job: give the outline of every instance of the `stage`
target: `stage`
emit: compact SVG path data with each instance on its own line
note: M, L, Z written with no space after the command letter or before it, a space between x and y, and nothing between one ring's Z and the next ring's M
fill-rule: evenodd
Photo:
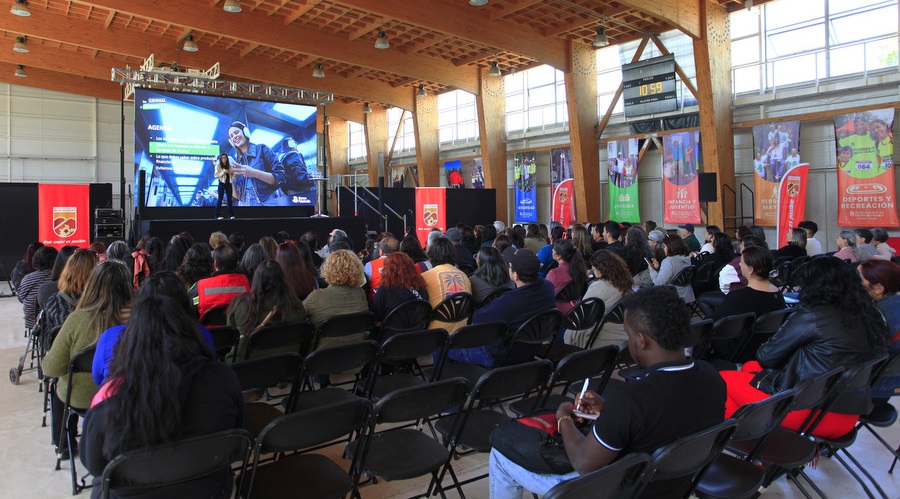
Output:
M306 232L311 231L315 232L321 245L325 246L329 233L334 229L342 229L347 233L353 244L354 249L358 251L364 246L366 230L364 219L357 217L260 217L256 218L237 218L233 220L198 219L194 218L145 220L141 222L141 234L159 238L166 242L174 235L182 231L188 231L197 242L205 242L213 231L221 231L227 235L236 232L243 233L246 247L258 241L261 237L270 236L277 231L287 231L293 239L297 239Z

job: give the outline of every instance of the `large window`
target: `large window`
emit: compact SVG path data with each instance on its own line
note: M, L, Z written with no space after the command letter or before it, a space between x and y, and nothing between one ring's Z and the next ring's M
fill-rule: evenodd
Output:
M365 138L365 129L363 125L355 122L350 121L348 124L349 148L348 159L351 160L365 158L367 154Z
M780 0L749 10L738 11L731 15L733 80L735 93L775 89L781 86L796 84L893 67L897 66L898 0Z
M438 120L440 143L445 144L465 143L477 140L479 136L475 95L461 90L438 94L439 116Z
M568 121L564 77L563 73L550 66L543 65L532 69L514 74L505 76L507 133L535 129L539 129Z
M401 116L404 116L402 128L399 132L394 149L394 153L406 151L410 151L415 149L415 137L412 113L408 111L404 114L402 108L390 108L388 111L388 139L386 149L389 151L394 141L395 134L397 134Z

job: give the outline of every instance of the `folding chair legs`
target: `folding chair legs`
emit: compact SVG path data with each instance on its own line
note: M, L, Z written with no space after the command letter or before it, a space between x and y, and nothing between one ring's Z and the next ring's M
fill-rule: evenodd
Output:
M838 452L842 451L850 460L868 479L876 488L882 498L887 499L888 497L878 483L864 467L849 453L847 449L841 449L837 452L835 452L834 456L838 461L857 481L861 485L868 496L874 499L874 497L869 488L841 457Z
M897 462L900 457L900 445L896 449L868 425L864 424L860 424L857 428L863 427L867 429L888 451L892 453L894 457L892 464L888 472L891 475Z

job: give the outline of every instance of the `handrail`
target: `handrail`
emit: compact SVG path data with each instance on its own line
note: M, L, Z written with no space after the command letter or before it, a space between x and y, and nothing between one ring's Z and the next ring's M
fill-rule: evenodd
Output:
M403 232L406 233L408 229L407 219L407 215L401 215L386 203L383 202L378 196L365 186L355 185L353 190L348 186L342 185L338 187L345 189L354 196L354 200L362 203L381 217L383 221L385 231L388 231L388 217L367 201L356 191L359 189L373 197L376 200L380 201L380 205L387 209L392 214L403 222Z

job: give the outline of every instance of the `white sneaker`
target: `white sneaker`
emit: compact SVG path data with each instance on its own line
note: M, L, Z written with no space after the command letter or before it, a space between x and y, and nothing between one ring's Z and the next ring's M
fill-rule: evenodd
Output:
M233 216L231 216L230 219L233 220L236 218Z
M216 220L222 220L225 218L220 216L216 218L218 219Z

